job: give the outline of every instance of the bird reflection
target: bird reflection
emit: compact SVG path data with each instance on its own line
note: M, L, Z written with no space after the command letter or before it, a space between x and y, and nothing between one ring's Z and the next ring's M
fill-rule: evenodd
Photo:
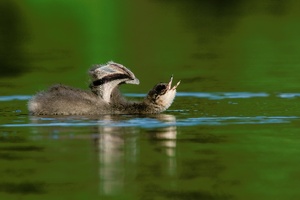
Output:
M99 181L99 192L104 195L114 195L122 192L131 187L128 183L136 181L148 173L160 173L167 178L173 178L176 174L176 143L177 135L176 120L175 116L167 114L158 114L154 115L141 116L123 115L104 115L96 118L86 119L78 118L74 115L72 118L68 117L53 118L47 117L30 117L32 127L34 135L34 139L45 139L45 138L58 140L81 139L87 139L92 140L97 154L99 165L98 171ZM74 132L80 124L87 127L84 134L74 134ZM153 165L156 165L155 170L151 170ZM156 159L159 152L158 158L163 157L166 159ZM40 134L46 131L48 134ZM145 155L151 155L146 158ZM154 157L150 156L154 153ZM146 171L151 167L150 171Z
M162 128L151 131L149 133L150 138L157 143L157 144L167 157L167 164L164 166L168 166L167 170L166 170L171 176L175 174L176 170L176 158L175 160L176 154L176 146L177 130L176 126L169 126ZM160 120L166 123L173 122L177 121L176 120L175 116L171 115L161 115L156 117Z
M96 138L96 142L99 153L99 158L100 164L99 168L100 184L100 190L102 194L108 195L120 192L126 188L125 182L129 182L131 180L135 180L138 175L138 163L136 162L143 160L138 160L139 156L139 152L142 151L142 147L137 139L144 136L137 130L142 130L131 127L127 127L109 126L110 122L114 120L110 114L101 119L107 122L107 126L99 126L99 137ZM170 176L174 175L176 171L176 138L177 132L175 124L176 118L172 115L161 114L151 117L159 121L166 126L159 128L155 128L147 131L147 137L157 145L167 157L166 162L161 165L165 167L164 171L167 171Z
M126 128L122 127L116 127L110 126L111 122L115 120L111 115L107 115L100 119L108 124L101 127L100 125L98 131L99 133L99 137L96 137L96 143L99 154L100 168L99 166L100 184L100 192L106 194L110 194L119 191L124 187L124 183L126 167L127 163L131 163L134 161L126 158L136 158L136 145L134 137L128 137L128 133L129 135L131 131Z

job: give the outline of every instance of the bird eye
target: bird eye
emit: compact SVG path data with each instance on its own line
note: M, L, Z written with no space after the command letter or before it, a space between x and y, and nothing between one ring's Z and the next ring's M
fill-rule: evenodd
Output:
M162 92L161 91L166 89L166 85L158 85L156 88L157 93L158 92Z

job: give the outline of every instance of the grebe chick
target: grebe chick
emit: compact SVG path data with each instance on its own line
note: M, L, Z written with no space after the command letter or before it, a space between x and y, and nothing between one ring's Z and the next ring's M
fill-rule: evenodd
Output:
M113 114L137 114L158 113L167 109L172 103L175 97L176 89L180 82L179 82L173 87L171 86L173 77L171 79L168 83L159 83L150 91L142 102L131 102L126 100L119 91L119 85L126 83L131 84L139 84L139 81L129 69L117 63L110 62L104 66L98 65L89 71L92 78L92 82L90 86L91 91L82 90L62 85L56 85L45 91L39 93L32 98L28 103L29 112L34 115L90 115Z

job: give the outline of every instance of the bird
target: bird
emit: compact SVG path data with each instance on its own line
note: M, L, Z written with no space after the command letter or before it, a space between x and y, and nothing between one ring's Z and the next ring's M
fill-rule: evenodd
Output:
M90 90L84 90L60 84L54 85L48 89L40 92L33 96L28 102L28 110L31 115L93 115L116 114L153 114L163 112L171 106L176 95L176 89L180 83L180 81L172 87L173 75L172 75L168 83L158 83L150 90L142 101L129 101L120 93L119 86L123 84L139 84L139 80L135 76L130 70L121 64L120 64L111 61L103 65L94 65L88 72L91 78L91 82L89 86Z

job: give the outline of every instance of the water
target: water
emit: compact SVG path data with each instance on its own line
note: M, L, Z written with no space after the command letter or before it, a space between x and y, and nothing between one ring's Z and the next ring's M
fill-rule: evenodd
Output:
M106 115L97 117L81 116L54 117L50 116L35 117L27 115L26 102L30 95L0 96L2 121L0 128L1 154L0 152L1 174L0 194L5 198L12 197L26 199L54 198L60 195L62 199L103 198L139 199L147 197L153 199L251 199L257 196L264 199L272 198L291 199L298 197L298 188L299 138L298 130L300 119L299 111L287 112L273 110L274 102L277 109L290 109L288 105L297 104L299 94L279 93L281 94L241 92L195 93L179 92L174 104L167 112L156 115ZM126 97L137 97L145 94L130 93ZM246 109L254 109L247 106L254 104L256 109L250 112ZM203 108L199 109L199 103L203 104Z
M36 1L0 0L0 186L0 199L194 199L300 199L299 147L300 141L299 133L300 111L299 107L300 39L298 1L195 1L133 0L129 3L122 0L82 1ZM121 89L128 99L140 100L155 83L168 81L173 73L175 82L181 80L175 101L166 112L155 115L54 116L29 116L26 102L35 93L57 83L86 89L89 83L87 71L92 64L110 61L120 62L130 69L140 81L140 85L122 85Z

